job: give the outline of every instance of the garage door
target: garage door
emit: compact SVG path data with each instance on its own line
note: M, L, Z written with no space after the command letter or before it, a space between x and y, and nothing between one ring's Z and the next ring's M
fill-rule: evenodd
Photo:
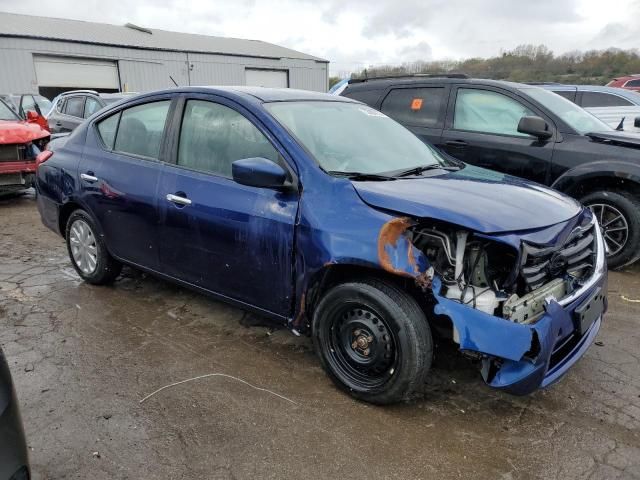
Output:
M87 59L47 56L35 56L34 60L37 82L40 87L86 88L95 89L110 89L120 90L117 62L94 59Z
M288 81L288 71L284 70L273 70L251 69L247 68L245 71L246 75L246 86L257 86L277 88L286 88L289 86Z

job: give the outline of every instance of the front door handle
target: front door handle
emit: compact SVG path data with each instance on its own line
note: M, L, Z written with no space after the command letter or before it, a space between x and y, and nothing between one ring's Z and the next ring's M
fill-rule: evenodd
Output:
M469 145L468 144L468 143L462 140L451 140L445 142L445 145L450 147L457 148L463 148Z
M186 197L172 194L167 194L166 196L166 200L175 204L183 206L187 206L192 204L192 201Z
M80 175L81 179L90 183L97 182L98 180L99 179L95 176L94 176L92 172L87 172L89 173L83 173Z

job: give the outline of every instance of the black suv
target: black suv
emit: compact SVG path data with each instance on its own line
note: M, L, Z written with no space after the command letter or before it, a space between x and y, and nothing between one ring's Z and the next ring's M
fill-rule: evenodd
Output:
M454 157L467 163L521 177L551 186L580 200L595 212L606 240L608 249L608 263L611 268L618 268L640 259L640 135L616 131L586 111L559 95L535 86L492 80L470 79L463 75L435 76L420 76L375 78L351 81L341 94L363 102L381 111L407 127L423 140L434 145Z

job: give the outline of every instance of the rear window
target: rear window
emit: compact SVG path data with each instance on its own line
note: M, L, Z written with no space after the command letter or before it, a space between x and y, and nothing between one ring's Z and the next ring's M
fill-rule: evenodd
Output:
M640 87L640 79L636 79L638 80L632 80L628 81L625 85L625 87Z
M575 103L575 101L576 91L572 90L557 90L559 91L554 90L553 92Z
M350 91L348 87L343 94L343 96L362 102L370 106L375 107L382 93L382 90L360 90Z
M409 88L395 89L390 92L382 103L381 111L404 125L420 127L437 127L441 125L441 115L444 98L444 88L440 87L432 87L428 88Z
M619 96L611 94L599 92L583 92L582 97L581 106L584 108L607 107L612 107L633 106L633 103Z

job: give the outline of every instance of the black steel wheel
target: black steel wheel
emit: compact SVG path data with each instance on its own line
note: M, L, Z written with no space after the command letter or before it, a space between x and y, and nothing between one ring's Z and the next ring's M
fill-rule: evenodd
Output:
M427 320L419 306L411 296L394 286L378 280L367 280L359 282L346 283L335 286L324 295L314 312L313 321L313 334L314 344L324 369L336 384L358 399L379 404L393 403L407 399L424 384L431 364L433 347L431 334Z

